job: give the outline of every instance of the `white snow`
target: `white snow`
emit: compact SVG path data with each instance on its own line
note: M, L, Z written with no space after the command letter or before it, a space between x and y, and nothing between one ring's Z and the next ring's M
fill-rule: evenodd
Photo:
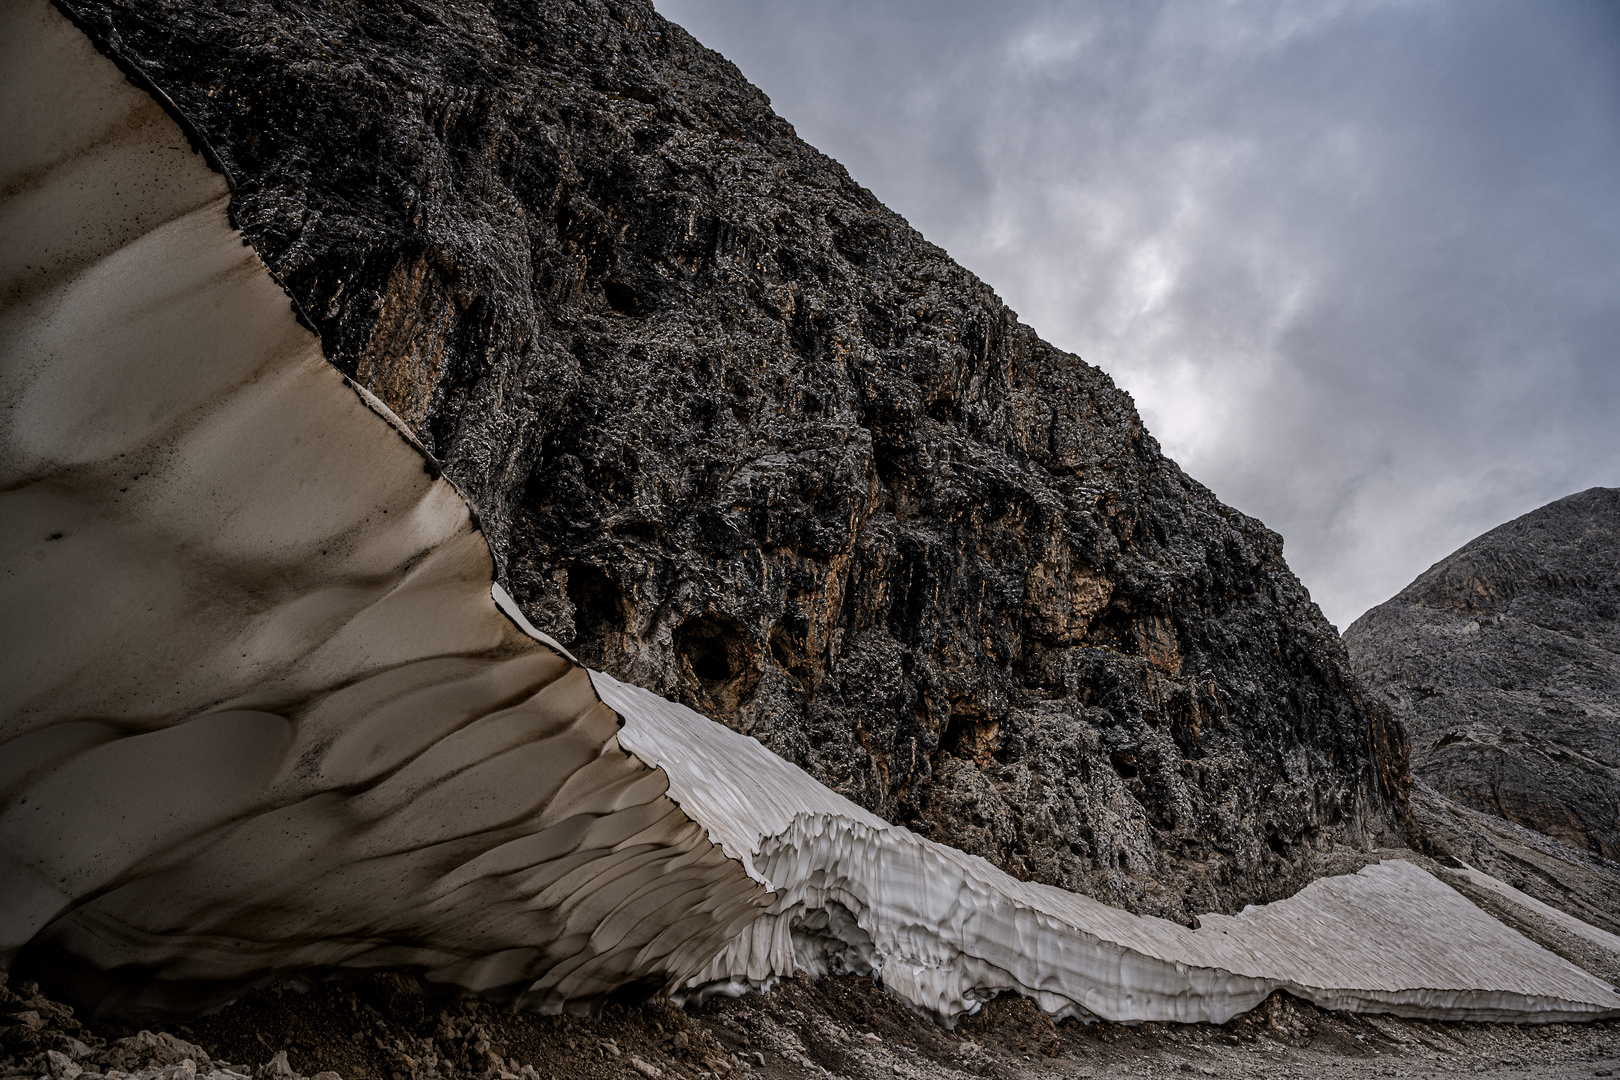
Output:
M1550 906L1512 886L1467 864L1462 864L1459 871L1477 885L1512 903L1597 947L1608 951L1620 959L1620 935L1613 934L1565 912Z
M1614 989L1492 918L1429 873L1406 861L1385 861L1353 875L1319 880L1288 900L1248 909L1239 916L1204 915L1197 931L1164 920L1139 917L1077 894L1015 879L986 862L879 820L749 739L653 693L592 672L598 692L626 721L619 743L670 776L670 795L730 854L775 891L773 904L702 973L685 984L691 997L761 985L794 972L856 971L878 975L887 989L924 1011L951 1020L1005 989L1025 994L1050 1013L1126 1021L1225 1021L1282 988L1325 1007L1444 1019L1555 1021L1612 1015L1620 1006Z

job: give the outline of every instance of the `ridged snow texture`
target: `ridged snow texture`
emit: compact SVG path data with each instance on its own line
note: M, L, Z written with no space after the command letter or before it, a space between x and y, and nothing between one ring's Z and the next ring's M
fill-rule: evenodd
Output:
M600 700L587 673L491 588L492 561L466 505L378 403L343 382L226 217L228 193L152 98L130 86L46 0L18 0L0 9L0 559L0 960L40 970L107 1012L199 1009L279 972L394 966L539 1008L584 1006L626 985L693 996L765 983L795 970L870 972L914 1006L950 1019L1001 989L1028 993L1049 1011L1123 1019L1225 1020L1281 986L1328 1006L1477 1019L1556 1020L1615 1013L1620 996L1492 920L1419 869L1396 862L1315 884L1294 899L1189 930L1006 876L986 863L885 824L746 738L651 694L596 675Z
M1140 917L1077 894L1012 878L985 861L884 823L749 739L645 690L593 673L599 695L626 719L620 745L669 773L671 797L777 894L770 908L685 988L689 997L762 985L793 970L874 973L897 996L944 1019L970 1011L1000 990L1025 993L1049 1013L1134 1021L1224 1022L1281 988L1328 1008L1446 1019L1554 1021L1612 1015L1620 1004L1612 988L1501 924L1424 870L1403 860L1380 863L1353 875L1320 880L1286 901L1248 909L1238 917L1204 915L1197 931L1164 920Z
M375 402L346 384L290 310L287 297L227 221L228 192L171 119L44 0L9 0L0 10L0 558L0 952L111 1012L183 1010L225 999L271 972L397 966L543 1008L590 1002L629 983L655 990L685 979L758 912L765 893L664 795L665 779L617 747L618 721L571 658L519 628L491 602L492 559L465 503Z

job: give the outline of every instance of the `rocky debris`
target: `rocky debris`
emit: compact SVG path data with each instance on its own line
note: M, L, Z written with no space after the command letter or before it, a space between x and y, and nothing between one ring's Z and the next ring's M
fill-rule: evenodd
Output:
M391 4L63 0L104 48L151 79L206 140L234 183L233 217L321 335L328 358L397 411L476 505L508 588L538 626L571 644L582 659L743 729L876 814L983 855L1011 873L1178 919L1288 895L1314 876L1322 852L1387 836L1404 818L1406 766L1401 732L1360 697L1338 639L1283 561L1280 537L1220 502L1163 457L1126 396L1101 372L1039 340L996 296L797 136L735 68L637 0L508 5L469 0Z
M1558 500L1486 533L1430 568L1397 596L1364 614L1343 635L1359 676L1411 733L1414 774L1462 806L1510 820L1606 860L1600 874L1614 875L1620 856L1620 489L1595 488ZM1620 890L1605 905L1611 930L1620 911Z
M135 1035L117 1040L97 1059L100 1064L110 1069L131 1071L144 1067L165 1067L178 1066L187 1059L205 1068L211 1063L208 1055L198 1046L168 1033L155 1034L144 1029Z
M143 1030L124 1037L107 1038L90 1030L74 1017L74 1009L45 997L35 982L21 981L14 984L0 972L0 1008L13 1024L0 1029L0 1076L27 1077L37 1080L249 1080L270 1077L305 1080L289 1071L278 1072L215 1061L201 1046L168 1032ZM285 1054L280 1055L281 1068L286 1068ZM323 1080L342 1080L333 1074Z
M1587 1077L1620 1068L1620 1021L1522 1026L1435 1023L1325 1012L1283 994L1224 1026L1054 1022L1027 999L1002 995L952 1032L919 1017L866 979L785 980L771 993L716 999L685 1012L661 1002L640 1007L610 1006L598 1017L538 1016L430 991L401 976L389 993L381 993L374 976L348 991L328 984L303 991L277 987L259 991L169 1037L211 1052L214 1064L193 1073L208 1080L245 1080L272 1075L313 1080L394 1080L409 1074L394 1071L377 1048L378 1036L454 1048L438 1066L442 1075L478 1080L500 1080L503 1074L474 1060L472 1070L460 1066L472 1028L507 1055L507 1079L638 1080L653 1076L633 1062L657 1069L663 1080L873 1080L892 1077L959 1078L1214 1076L1237 1078L1428 1076L1453 1073L1497 1077ZM7 1056L0 1074L33 1080L56 1074ZM83 1042L105 1048L126 1037L117 1029L80 1029ZM262 1062L260 1066L225 1065L219 1057ZM463 1035L440 1038L449 1020ZM38 995L30 990L27 1001L42 1017ZM161 1080L153 1066L139 1080Z
M108 1049L105 1042L86 1030L74 1016L74 1009L43 996L35 982L18 982L13 986L4 974L0 974L0 1038L0 1074L71 1080L86 1073L100 1074L105 1065L97 1058Z

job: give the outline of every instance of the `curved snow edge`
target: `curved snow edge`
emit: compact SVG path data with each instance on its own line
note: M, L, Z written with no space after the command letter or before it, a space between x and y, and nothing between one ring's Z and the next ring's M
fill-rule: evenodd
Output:
M767 986L786 975L850 972L877 977L893 995L950 1024L992 997L1007 990L1026 995L1051 1015L1126 1021L1225 1022L1281 988L1326 1008L1439 1019L1551 1022L1620 1016L1620 997L1603 982L1515 933L1413 863L1395 860L1313 883L1294 897L1233 916L1206 915L1197 932L1166 920L1138 917L1085 896L1013 878L986 862L879 820L749 739L656 694L592 672L599 695L626 719L620 744L669 775L671 796L708 828L712 839L776 892L771 906L680 992L685 1000Z
M586 1009L621 988L674 989L749 921L770 898L668 798L666 778L617 746L620 723L564 649L529 626L494 582L494 564L471 507L386 406L331 366L281 287L229 222L227 183L181 139L171 108L137 86L46 0L15 0L0 14L0 440L0 963L40 974L89 1012L131 1016L198 1012L272 977L404 967L484 995L543 1009Z

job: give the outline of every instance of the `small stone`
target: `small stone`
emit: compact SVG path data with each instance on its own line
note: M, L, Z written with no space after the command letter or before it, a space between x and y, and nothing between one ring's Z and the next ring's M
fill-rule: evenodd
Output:
M283 1050L277 1052L269 1061L257 1069L255 1075L258 1080L291 1080L297 1075L288 1062L287 1052Z
M674 1035L671 1041L671 1045L676 1049L686 1049L690 1043L689 1037L685 1031L677 1031Z
M877 1043L881 1043L881 1037L874 1033L870 1032L865 1032L862 1037L865 1041L876 1044Z
M659 1067L643 1060L633 1054L629 1059L629 1063L633 1069L652 1080L656 1080L663 1075L663 1070Z
M323 1071L315 1074L310 1080L343 1080L340 1074L334 1071Z
M31 1030L38 1030L44 1026L44 1022L36 1010L24 1010L10 1015L10 1019L19 1024L25 1025Z
M57 1050L47 1050L46 1057L50 1074L56 1080L75 1080L84 1070L69 1056Z
M157 1069L153 1074L156 1080L196 1080L197 1070L195 1062L191 1058L187 1058L174 1065Z

